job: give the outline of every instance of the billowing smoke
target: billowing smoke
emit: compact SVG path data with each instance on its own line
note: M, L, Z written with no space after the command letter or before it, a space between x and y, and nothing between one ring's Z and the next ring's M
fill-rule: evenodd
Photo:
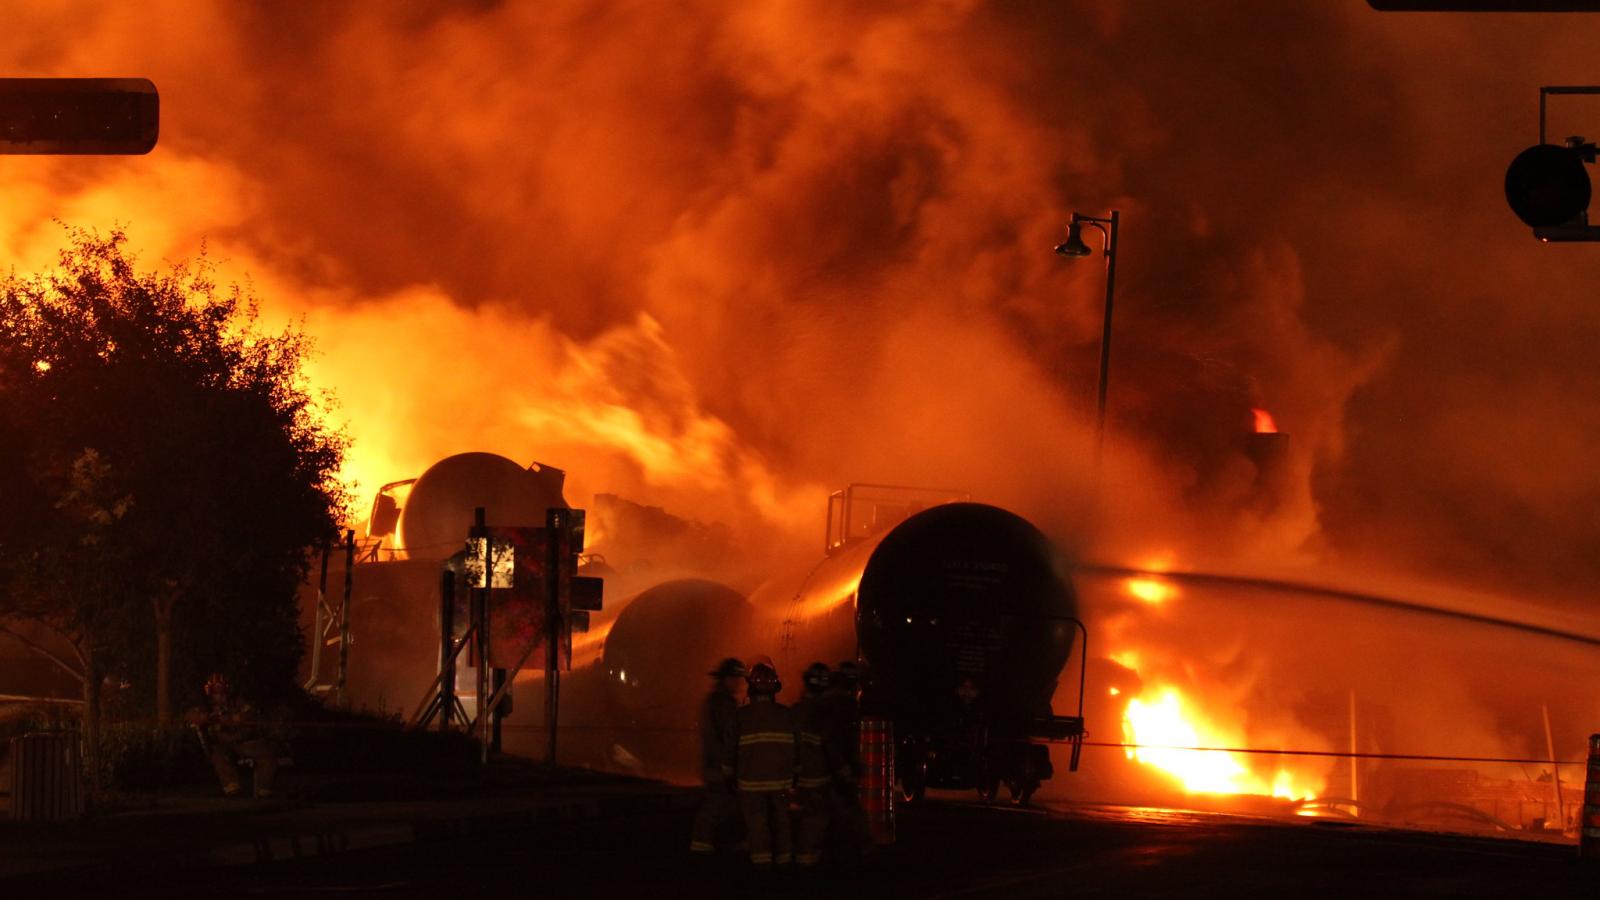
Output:
M6 158L0 170L0 262L27 271L48 264L68 225L125 225L147 261L193 257L204 240L226 276L252 280L268 319L301 317L321 348L311 373L356 441L348 472L363 496L450 453L478 448L568 469L567 497L581 506L602 491L728 530L741 550L814 557L826 490L854 480L960 488L1029 516L1083 558L1189 568L1321 565L1325 579L1430 600L1433 583L1486 588L1504 615L1506 594L1580 614L1600 572L1600 486L1591 452L1600 429L1599 306L1590 295L1600 258L1583 246L1538 246L1506 211L1498 187L1505 162L1534 138L1537 86L1588 81L1597 21L1589 17L1383 16L1358 3L596 2L268 5L176 0L164 3L7 3L0 44L7 75L147 75L163 92L162 143L147 158ZM1494 637L1259 592L1191 591L1150 610L1107 602L1105 583L1085 592L1100 652L1120 651L1149 689L1171 684L1232 729L1216 740L1342 748L1354 702L1362 749L1537 756L1547 708L1559 757L1573 756L1594 719L1593 698L1561 687L1589 670L1582 648ZM1102 276L1100 261L1052 256L1070 212L1115 209L1124 213L1104 483L1091 470ZM1264 505L1247 441L1257 406L1290 434L1287 489ZM1600 104L1553 106L1552 134L1593 133ZM1337 793L1343 768L1317 759L1297 771Z
M322 349L313 374L357 440L350 471L366 491L459 449L485 448L570 469L575 502L603 490L779 539L814 541L822 489L853 480L950 485L1016 508L1075 544L1086 536L1101 276L1098 259L1071 263L1049 254L1071 210L1125 212L1108 460L1097 555L1230 553L1409 569L1538 592L1594 582L1598 482L1587 452L1600 420L1590 338L1600 315L1583 290L1599 264L1584 248L1536 246L1503 208L1497 185L1504 161L1532 138L1536 85L1580 79L1589 19L1379 16L1360 4L1280 4L720 3L457 3L401 12L386 4L9 4L0 53L15 74L146 74L163 91L162 145L145 159L10 158L0 170L0 253L22 270L45 264L67 224L125 224L148 260L192 257L204 237L226 273L252 279L270 315L303 316ZM1269 512L1245 502L1256 472L1241 446L1253 405L1269 408L1292 437L1294 490ZM1583 131L1582 106L1556 131Z

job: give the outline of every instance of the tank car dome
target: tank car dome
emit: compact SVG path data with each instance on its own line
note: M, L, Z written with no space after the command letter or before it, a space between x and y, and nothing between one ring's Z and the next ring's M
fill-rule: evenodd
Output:
M642 592L622 610L607 636L602 663L611 696L620 707L635 716L674 721L681 717L680 708L694 708L711 682L706 674L723 658L742 655L749 643L754 611L738 591L709 580L685 579L665 582Z
M544 525L548 508L568 506L561 491L563 476L559 470L547 467L528 469L505 457L487 452L468 452L447 457L435 463L417 479L401 512L396 541L410 558L445 558L461 548L472 525L476 507L485 507L489 525Z

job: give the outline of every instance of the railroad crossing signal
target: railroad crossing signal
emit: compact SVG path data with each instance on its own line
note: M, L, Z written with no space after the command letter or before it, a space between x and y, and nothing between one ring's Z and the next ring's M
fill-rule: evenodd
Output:
M578 559L584 549L585 511L563 508L548 509L545 527L486 526L484 509L479 508L465 548L441 572L441 647L439 672L410 719L409 726L426 728L437 715L444 730L457 718L480 737L485 760L494 740L495 726L516 673L525 667L542 666L545 672L548 757L553 761L560 672L571 667L571 634L588 630L588 613L602 609L603 579L576 575ZM477 718L470 721L456 694L455 661L467 648L477 672ZM465 633L456 636L458 588L471 595Z
M1519 153L1509 166L1505 180L1505 194L1513 212L1532 229L1535 237L1544 242L1600 242L1600 226L1589 225L1588 208L1592 198L1592 186L1587 166L1593 165L1597 157L1597 145L1578 136L1570 137L1562 144L1553 144L1546 141L1546 100L1549 95L1600 95L1600 86L1548 86L1540 88L1539 125L1539 143Z

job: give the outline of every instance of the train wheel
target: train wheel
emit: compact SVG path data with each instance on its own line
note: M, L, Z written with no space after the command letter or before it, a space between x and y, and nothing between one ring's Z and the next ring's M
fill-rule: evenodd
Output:
M1009 779L1007 784L1013 803L1018 806L1027 806L1033 795L1040 785L1039 780L1029 777L1018 779Z
M977 792L981 802L987 805L992 804L997 797L1001 780L986 773L979 776L977 787Z

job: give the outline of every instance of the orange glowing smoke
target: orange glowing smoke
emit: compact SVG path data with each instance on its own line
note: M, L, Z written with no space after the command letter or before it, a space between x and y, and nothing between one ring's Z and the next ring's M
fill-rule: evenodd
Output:
M1259 434L1272 433L1278 433L1278 428L1271 413L1261 408L1254 408L1252 412L1254 417L1254 431Z
M1245 745L1243 733L1221 726L1197 711L1175 688L1164 687L1151 698L1135 698L1129 701L1123 724L1125 742L1138 746L1126 749L1127 757L1168 774L1190 794L1246 794L1300 800L1313 798L1318 794L1305 779L1280 767L1268 779L1254 770L1236 753L1177 748L1216 747L1240 747Z

